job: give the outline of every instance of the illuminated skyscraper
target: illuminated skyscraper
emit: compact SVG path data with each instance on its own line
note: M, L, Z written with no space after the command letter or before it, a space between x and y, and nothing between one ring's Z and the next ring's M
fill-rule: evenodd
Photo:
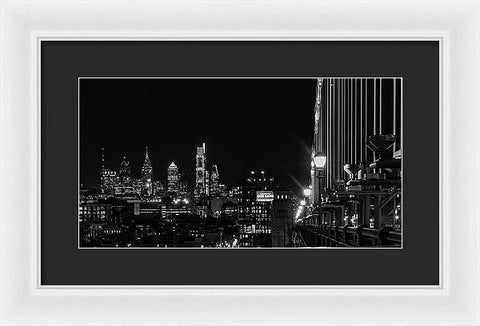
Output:
M178 168L174 162L172 162L168 168L167 173L167 191L170 193L178 193L179 189L179 173Z
M153 194L153 186L152 181L153 173L153 169L148 153L148 147L146 148L145 157L144 164L143 164L141 172L142 179L143 189L142 189L145 195L150 196Z
M205 173L205 194L206 196L210 196L210 171L206 170Z
M274 177L266 177L264 171L259 172L251 171L250 177L240 183L240 188L241 192L240 199L241 200L240 215L238 220L240 241L240 245L246 247L270 247L272 244L271 223L272 217L272 203L274 199Z
M178 189L179 195L184 197L188 195L188 186L187 182L185 178L185 174L181 172L179 172L178 175L179 180L178 183Z
M206 148L204 142L203 145L197 148L196 159L196 174L195 193L195 197L199 197L203 195L207 195L207 184L206 161Z
M163 184L159 181L157 180L152 182L153 193L155 196L159 196L163 195L163 194L165 190Z
M212 169L210 177L210 194L213 196L218 196L220 192L219 185L219 175L218 168L216 164L214 164L213 166L212 164Z
M102 148L101 161L101 171L100 175L101 181L100 186L101 184L101 192L104 194L112 194L114 190L115 183L117 178L117 174L116 171L109 169L105 168L105 163L104 148Z
M130 180L131 173L130 164L125 155L120 165L119 171L120 181L122 183L128 183Z
M105 168L103 168L101 172L101 192L104 194L111 194L114 192L114 188L117 181L117 175L116 171Z
M126 157L125 155L120 165L117 181L114 188L115 195L122 194L134 194L135 192L132 182L130 164Z
M294 206L294 196L292 191L286 188L276 187L274 194L274 199L272 207L271 231L272 235L272 247L287 247L292 246L292 232L293 228Z

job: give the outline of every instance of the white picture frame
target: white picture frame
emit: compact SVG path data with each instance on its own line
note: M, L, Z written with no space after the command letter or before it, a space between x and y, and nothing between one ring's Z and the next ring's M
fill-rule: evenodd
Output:
M480 250L479 231L480 176L478 172L480 140L479 85L480 25L479 4L475 1L394 1L360 2L353 0L337 1L183 1L107 1L3 0L1 4L0 158L1 170L0 183L1 299L0 322L9 325L42 324L55 325L104 324L249 325L337 325L480 325ZM40 218L40 82L39 48L41 40L413 40L438 40L440 45L440 281L439 286L111 286L40 286L39 222Z

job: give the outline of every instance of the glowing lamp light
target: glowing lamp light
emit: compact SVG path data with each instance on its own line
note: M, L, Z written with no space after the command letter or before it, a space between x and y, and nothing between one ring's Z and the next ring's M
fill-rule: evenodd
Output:
M300 203L301 206L305 206L306 205L306 201L305 200L301 200Z
M326 158L325 154L319 153L317 153L313 158L314 163L317 168L323 168L325 166L326 162Z
M311 195L311 189L309 188L307 188L303 190L304 195L307 197Z

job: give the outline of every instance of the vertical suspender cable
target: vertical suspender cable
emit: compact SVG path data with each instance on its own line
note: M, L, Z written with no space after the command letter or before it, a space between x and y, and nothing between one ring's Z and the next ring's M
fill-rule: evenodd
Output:
M346 101L345 106L345 157L345 163L347 163L350 161L349 154L350 154L349 147L349 100L350 80L348 79L346 80L345 101Z
M363 118L363 79L361 79L360 82L360 163L363 162Z
M331 86L332 92L332 111L331 115L332 125L331 140L332 146L331 144L332 165L332 179L336 179L335 178L337 167L336 168L335 146L334 146L336 141L335 134L335 115L336 117L335 110L336 103L335 88L335 79L333 79L332 82Z
M326 87L328 103L327 108L327 118L326 116L327 130L326 155L327 159L326 170L326 177L327 175L326 182L328 188L328 183L330 171L330 159L331 161L330 152L330 107L331 103L330 90L330 78L327 79Z
M357 87L358 79L355 78L355 94L354 98L355 102L354 117L355 115L354 125L354 129L353 127L354 132L354 136L353 140L355 148L355 160L353 163L357 164L357 122Z
M344 82L345 89L344 90L344 105L343 109L344 115L344 126L343 124L344 132L344 160L343 164L348 163L348 129L347 125L348 121L348 79L345 79Z
M325 84L325 80L323 79L322 79L322 87L320 90L321 97L320 108L320 116L321 122L320 127L321 125L321 140L320 144L322 153L325 153L325 139L326 135L325 120L325 107L326 107L325 103L326 99L324 95Z
M350 90L350 79L346 80L345 101L346 101L345 106L345 157L345 163L349 163L350 161L350 156L349 141L350 137L349 128L349 116L350 98L349 94Z
M365 128L364 137L364 161L367 162L368 160L368 150L366 145L366 141L369 134L368 133L368 81L370 80L366 79L365 82L365 115L364 124Z
M335 111L336 109L337 119L336 123L337 125L337 134L336 132L337 139L336 143L337 155L336 154L337 160L337 179L341 179L341 154L340 139L341 135L340 130L340 105L341 101L340 92L340 85L341 79L337 79L336 83L337 105Z
M335 103L333 111L334 116L333 123L334 135L333 140L334 138L333 148L335 160L335 172L334 179L338 179L338 164L339 166L338 157L338 129L337 125L338 117L338 97L337 90L338 86L337 82L337 78L335 78L334 81L334 86L333 94L335 99Z
M330 79L329 87L330 97L329 127L330 132L329 133L329 151L330 161L329 159L330 165L329 182L329 186L330 188L332 178L334 171L333 166L334 168L334 162L332 140L333 133L332 130L332 122L333 114L332 116L333 111L334 97L332 93L333 86L332 88L333 79Z
M351 79L348 80L347 99L347 126L347 135L348 137L346 141L347 147L347 154L348 161L350 164L351 160L351 149L350 151L351 145L351 140L350 142L351 136L351 131L350 124L351 118L350 114L351 114L350 110L351 106L351 99L350 95L351 91Z
M326 131L325 136L326 136L325 143L325 154L327 159L325 167L326 168L325 175L325 187L328 187L328 175L329 171L328 167L329 159L328 146L328 142L329 134L328 136L329 130L328 126L329 110L329 104L330 106L329 99L329 80L328 77L325 81L325 89L326 101L325 122Z
M382 112L383 114L382 109L382 90L383 78L380 78L380 82L379 97L379 133L382 134Z
M319 113L318 120L318 127L317 131L318 135L316 140L317 142L317 146L316 150L317 150L315 154L319 152L323 152L323 130L324 132L323 124L323 120L322 116L323 112L322 108L322 104L324 100L322 96L323 82L323 80L319 79L317 79L317 99L316 106L318 106L318 115Z
M328 155L327 153L328 161L328 169L327 167L328 175L328 184L331 176L331 163L332 159L331 154L331 107L332 103L331 90L330 82L331 84L331 78L330 80L329 78L327 87L329 96L328 118L327 120L328 126L328 142L327 149Z
M344 81L344 91L343 98L344 96L343 115L343 141L344 151L343 164L348 163L348 149L347 151L348 137L347 119L348 111L347 113L348 98L347 93L348 95L348 81L346 78Z
M377 78L374 78L374 135L377 135L377 98L376 94L377 82ZM373 160L375 161L376 159L376 155L374 151L373 156Z
M352 78L350 81L351 85L350 94L350 163L354 163L353 160L354 160L354 156L353 152L354 148L353 139L353 121L354 123L353 114L353 103L354 97L353 93L354 89L354 84L353 86L354 81Z
M403 161L403 132L402 128L403 124L403 84L403 78L401 78L400 81L400 117L399 126L400 126L398 131L400 134L400 147L402 158Z
M346 161L345 160L346 155L345 154L345 84L346 80L344 79L342 79L342 106L341 123L342 143L342 156L341 163L344 164L345 164Z
M377 122L376 118L377 114L376 109L376 101L377 103L376 96L376 78L374 78L374 108L373 113L374 111L373 122L373 135L375 135L377 134L376 129L377 131L376 126Z
M343 164L348 163L348 79L344 79L344 100L343 113L344 117L343 125L344 133L343 131L344 137L343 141L344 143L344 160Z
M396 135L396 78L393 78L393 134ZM395 153L396 149L396 141L393 146L393 150Z
M329 78L327 82L328 101L327 120L327 163L328 161L327 168L327 185L328 189L330 187L331 165L331 159L332 161L330 147L331 149L331 95L331 89L330 82L331 84L331 79Z

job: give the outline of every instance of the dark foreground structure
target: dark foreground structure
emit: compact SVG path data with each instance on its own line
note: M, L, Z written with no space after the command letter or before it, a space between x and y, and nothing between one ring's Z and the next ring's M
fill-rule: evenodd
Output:
M299 208L295 221L294 242L299 246L311 246L346 247L350 246L369 247L400 247L402 243L401 239L402 221L401 207L402 161L401 125L402 97L402 78L320 78L318 82L315 109L315 127L312 147L311 182L309 189L305 190L306 199L303 206Z

